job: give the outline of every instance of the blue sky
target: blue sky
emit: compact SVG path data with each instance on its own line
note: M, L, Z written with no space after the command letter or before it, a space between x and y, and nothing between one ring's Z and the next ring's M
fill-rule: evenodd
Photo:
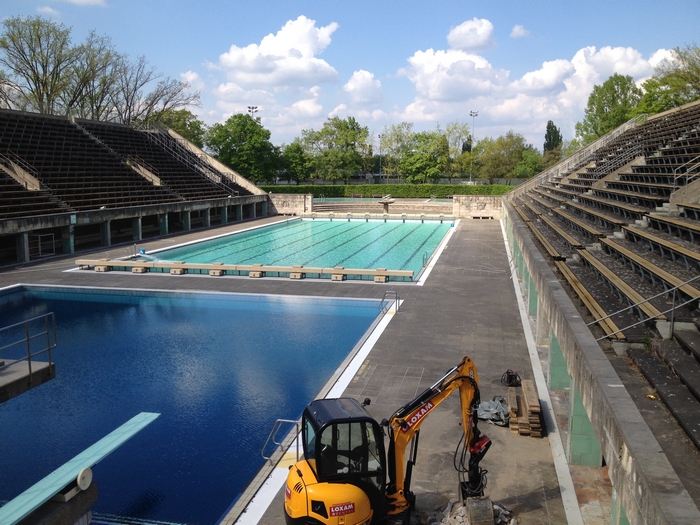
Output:
M71 27L77 43L92 29L111 38L116 49L133 57L143 56L165 76L185 80L201 93L201 106L191 109L208 124L220 122L252 105L259 106L258 116L277 144L289 143L305 129L319 129L329 116L353 116L376 136L385 126L405 121L414 122L414 130L432 129L454 121L473 123L469 111L480 112L474 121L476 139L516 131L541 150L548 119L560 127L565 139L571 139L593 86L602 84L613 72L631 76L639 83L652 74L655 63L670 56L669 50L695 42L700 18L700 0L480 1L385 0L321 1L49 0L2 0L0 17L42 15Z

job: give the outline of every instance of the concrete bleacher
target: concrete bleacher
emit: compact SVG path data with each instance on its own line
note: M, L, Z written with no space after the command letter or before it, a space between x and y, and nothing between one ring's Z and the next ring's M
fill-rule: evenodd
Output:
M0 110L0 135L2 139L2 153L9 151L18 157L35 172L46 191L61 203L73 210L88 210L180 201L178 196L162 187L156 186L145 180L102 146L92 140L66 118L4 110Z
M681 344L673 329L676 323L697 334L693 325L700 317L700 137L700 103L695 103L648 119L618 134L603 147L553 176L545 174L522 191L517 191L507 197L540 245L542 252L594 320L601 339L631 343L630 355L656 388L668 391L659 393L662 399L678 399L678 392L687 392L686 385L700 383L700 375L694 375L688 365L680 374L664 355L675 355L676 362L698 363L700 359ZM700 417L700 395L692 390L684 399L682 408L669 403L669 409L686 429L695 428L695 419ZM700 438L694 430L687 435L700 449ZM656 352L642 351L634 344L651 346ZM675 324L669 330L666 326L672 318Z
M171 191L187 200L199 200L225 198L233 194L237 196L251 194L246 189L233 183L226 185L211 180L199 172L186 165L150 139L149 135L155 131L139 130L131 126L76 119L77 124L130 164L136 164L137 169L146 170Z

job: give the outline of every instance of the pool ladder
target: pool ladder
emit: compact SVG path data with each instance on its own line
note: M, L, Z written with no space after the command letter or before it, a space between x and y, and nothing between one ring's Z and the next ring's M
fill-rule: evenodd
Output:
M272 460L273 464L277 460L281 459L283 453L292 443L293 439L296 443L296 460L299 461L299 446L301 426L300 420L277 419L273 425L271 430L262 448L261 453L264 460ZM278 435L283 426L288 429L292 424L295 431L289 430L282 440L278 440ZM275 449L266 456L266 451L271 441L275 445Z
M397 292L392 290L393 291L386 291L383 296L379 306L381 313L386 313L389 311L391 303L393 302L395 312L398 313L400 304L400 298Z

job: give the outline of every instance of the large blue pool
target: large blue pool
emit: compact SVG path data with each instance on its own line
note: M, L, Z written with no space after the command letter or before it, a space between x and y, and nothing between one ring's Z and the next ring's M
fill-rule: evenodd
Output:
M275 418L296 419L378 317L378 301L228 294L212 294L41 287L19 287L0 292L0 319L3 326L53 310L58 324L58 348L53 352L57 373L56 379L0 405L0 500L9 500L142 410L163 415L93 469L94 478L99 487L98 520L114 515L117 522L123 517L203 525L215 523L243 490L262 463L260 450Z
M450 222L411 220L334 220L302 220L296 219L275 225L161 251L153 254L159 260L207 263L221 262L226 264L287 266L302 265L308 267L331 268L337 266L356 269L369 269L384 268L392 270L413 270L416 278L424 264L436 249L450 228Z

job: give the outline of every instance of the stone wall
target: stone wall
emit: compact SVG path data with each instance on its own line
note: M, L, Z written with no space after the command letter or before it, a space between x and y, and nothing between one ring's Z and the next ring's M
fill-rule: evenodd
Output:
M527 227L503 196L504 219L510 242L520 250L538 298L536 313L538 327L546 326L556 338L566 361L566 367L573 386L580 395L586 412L594 429L609 472L610 478L631 523L659 524L700 523L700 514L627 391L620 387L622 382L545 259L535 245Z
M453 195L453 214L455 218L471 218L498 219L502 218L502 196L478 195Z
M312 213L313 197L311 194L281 194L271 193L268 195L269 201L268 215L301 215L305 213Z

